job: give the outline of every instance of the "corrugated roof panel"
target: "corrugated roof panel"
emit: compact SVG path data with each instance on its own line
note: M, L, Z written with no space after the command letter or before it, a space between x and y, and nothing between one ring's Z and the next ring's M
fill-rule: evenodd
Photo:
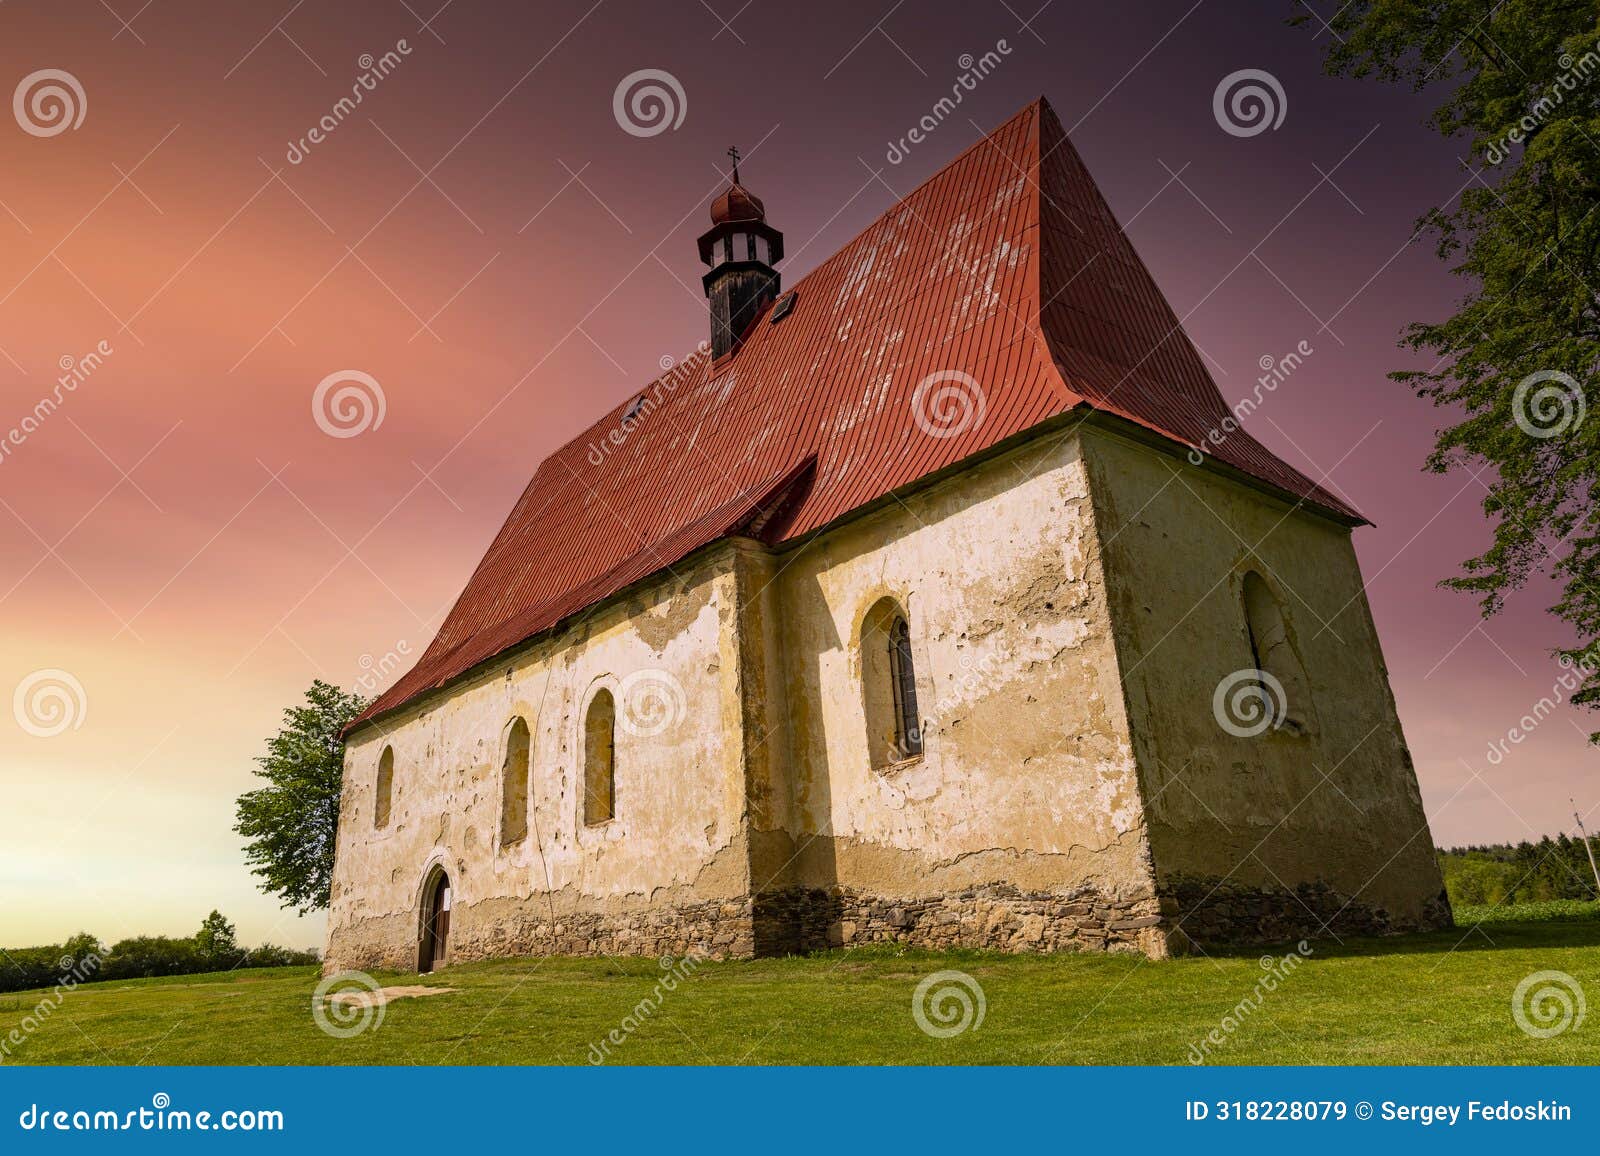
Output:
M1106 205L1048 104L1034 102L898 202L850 243L794 285L797 305L779 326L759 316L735 355L714 367L703 347L543 461L417 666L380 697L363 719L394 709L739 528L814 460L814 475L783 533L790 540L1084 402L1192 446L1229 413L1202 361ZM1236 468L1353 521L1361 516L1237 431L1215 453ZM925 395L919 423L917 388L930 374L979 383L983 414L951 437ZM648 404L625 426L622 415L642 397Z

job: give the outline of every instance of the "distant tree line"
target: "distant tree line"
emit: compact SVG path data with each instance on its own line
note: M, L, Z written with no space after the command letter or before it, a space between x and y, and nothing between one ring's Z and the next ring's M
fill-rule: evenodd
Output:
M1583 841L1564 834L1529 843L1477 845L1439 849L1438 857L1449 897L1453 904L1490 905L1538 902L1561 899L1593 900L1600 897ZM1600 835L1588 840L1600 860Z
M49 988L69 980L74 983L228 971L236 969L314 964L319 960L315 951L298 951L270 944L248 949L237 944L234 926L218 912L213 910L193 937L142 936L124 939L106 948L93 934L81 933L60 944L22 948L0 949L0 992Z

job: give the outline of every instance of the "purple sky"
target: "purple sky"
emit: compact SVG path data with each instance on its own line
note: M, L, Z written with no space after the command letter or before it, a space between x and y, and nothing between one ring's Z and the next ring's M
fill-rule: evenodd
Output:
M707 329L694 246L729 143L744 148L743 175L786 236L791 281L822 260L928 175L1041 92L1048 98L1231 402L1252 392L1260 360L1308 343L1314 352L1249 421L1251 432L1313 477L1322 475L1377 523L1354 538L1437 841L1512 840L1568 827L1571 797L1596 805L1587 718L1563 706L1497 766L1485 754L1559 679L1549 651L1569 638L1544 612L1554 590L1539 580L1484 626L1471 599L1435 587L1487 541L1479 481L1420 472L1441 416L1384 376L1413 362L1394 343L1405 321L1443 316L1463 289L1412 235L1414 218L1470 181L1456 147L1421 126L1428 107L1407 91L1321 75L1322 38L1284 24L1289 4L1028 4L551 2L515 18L493 3L381 0L299 7L170 0L110 0L131 28L100 3L12 0L0 7L5 85L48 67L77 77L88 105L79 128L43 138L5 121L0 142L0 427L12 426L52 389L62 361L106 343L115 352L0 464L0 683L9 691L39 671L67 671L84 691L75 726L49 737L0 726L0 780L19 823L0 850L8 922L0 941L191 931L213 905L235 918L245 939L317 943L320 921L285 918L252 888L230 823L261 741L314 674L345 685L424 645L540 458L696 343ZM382 382L385 422L356 438L327 438L310 419L312 387L348 367ZM1271 72L1286 96L1282 125L1246 139L1222 132L1211 107L1218 81L1241 68ZM611 107L618 81L639 68L670 71L686 95L681 126L646 138L621 131ZM406 39L403 61L298 165L285 153L356 81L362 53L382 54ZM946 121L895 165L885 154L958 80L963 53L980 56L1004 41L1009 52Z

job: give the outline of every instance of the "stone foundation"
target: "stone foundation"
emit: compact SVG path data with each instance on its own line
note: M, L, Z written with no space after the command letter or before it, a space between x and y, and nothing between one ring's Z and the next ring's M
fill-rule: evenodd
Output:
M681 907L625 913L579 912L532 917L518 923L478 930L466 919L461 928L452 927L451 959L455 960L530 955L696 956L716 959L747 958L755 954L750 899L708 901Z
M1009 885L995 884L935 897L885 898L860 894L847 888L791 889L761 894L755 904L755 943L759 955L797 954L834 947L893 942L929 949L972 948L1016 953L1097 950L1137 951L1159 958L1166 954L1161 903L1157 898L1117 899L1086 890L1066 894L1025 892Z
M1292 891L1184 878L1167 883L1159 897L1112 898L1087 890L1067 894L1031 893L1000 883L935 897L885 899L844 888L778 890L750 899L708 901L670 909L616 913L604 912L530 913L523 917L474 918L474 907L457 907L451 931L450 961L545 955L734 958L773 957L874 943L901 943L932 950L960 948L1010 952L1127 951L1158 957L1231 945L1447 929L1455 924L1443 895L1427 902L1420 916L1408 917L1350 900L1322 882L1304 884ZM336 933L328 968L415 968L416 944L359 924Z
M553 919L548 908L539 910L539 897L531 899L526 915L487 917L475 906L458 906L452 913L448 963L522 956L627 956L648 957L749 958L755 955L751 900L713 900L676 908L620 912L556 912ZM373 920L337 930L332 936L325 970L390 968L407 972L416 968L419 945L413 938L399 943L379 926L388 920Z
M1338 936L1379 936L1407 932L1446 929L1454 927L1452 912L1443 893L1425 902L1420 914L1405 916L1353 900L1321 882L1303 883L1292 891L1280 888L1254 888L1215 880L1179 879L1163 884L1163 902L1171 913L1167 927L1174 953L1194 945L1203 948L1233 944L1267 943Z

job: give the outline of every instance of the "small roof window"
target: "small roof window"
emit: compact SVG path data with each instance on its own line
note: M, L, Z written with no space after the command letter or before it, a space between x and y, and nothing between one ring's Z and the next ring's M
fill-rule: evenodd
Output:
M776 324L790 314L796 302L797 291L792 290L779 298L773 308L770 319L770 324Z

